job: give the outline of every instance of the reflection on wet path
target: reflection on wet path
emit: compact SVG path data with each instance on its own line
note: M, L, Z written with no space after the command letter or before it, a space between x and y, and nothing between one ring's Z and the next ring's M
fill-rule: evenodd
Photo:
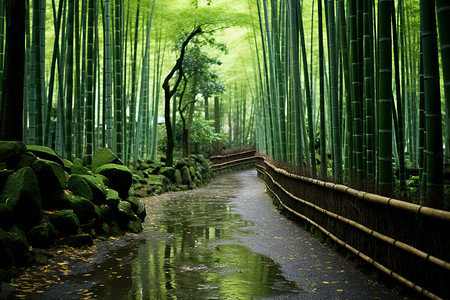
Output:
M211 186L194 191L171 194L148 199L147 203L148 213L145 229L140 240L127 246L127 251L136 253L134 258L125 262L118 261L118 265L114 275L93 287L90 291L102 298L129 299L241 299L274 297L282 295L294 297L299 291L296 283L288 281L281 275L280 267L269 257L253 252L241 243L238 236L252 234L240 228L253 224L247 221L242 220L241 216L233 212L232 198L236 196L237 189L242 184L233 177L227 176L213 182ZM109 253L113 257L120 258L125 249L121 248L115 253ZM101 269L108 270L109 266L101 265L97 271L101 273Z

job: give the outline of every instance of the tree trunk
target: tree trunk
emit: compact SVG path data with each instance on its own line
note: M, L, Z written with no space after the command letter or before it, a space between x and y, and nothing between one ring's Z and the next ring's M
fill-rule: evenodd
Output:
M170 101L172 97L175 93L181 80L182 76L182 64L184 57L185 53L185 49L190 41L195 35L200 34L202 31L200 27L198 27L191 32L191 33L183 43L181 50L180 55L175 65L165 79L163 84L163 88L165 92L165 111L164 113L166 129L167 137L166 163L167 166L173 166L174 139L173 130L171 122L170 109ZM174 87L170 89L169 81L174 75L178 70L178 77Z
M22 124L24 72L25 46L25 0L8 0L6 3L6 44L5 55L4 74L2 87L3 89L1 105L0 124L0 139L5 140L17 140L21 141L23 138Z

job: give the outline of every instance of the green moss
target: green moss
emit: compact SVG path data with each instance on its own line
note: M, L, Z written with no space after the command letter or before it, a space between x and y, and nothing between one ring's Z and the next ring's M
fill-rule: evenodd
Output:
M52 149L48 147L35 145L27 145L26 147L28 151L32 152L33 154L42 159L50 160L55 162L59 164L64 167L64 164L61 157Z
M30 228L41 220L43 215L42 208L42 201L37 178L31 167L26 167L19 170L15 173L9 176L6 182L2 192L4 196L3 201L12 208L15 222L26 229Z
M78 218L75 213L71 210L63 210L65 211L60 211L50 214L49 217L50 220L57 232L59 236L67 236L76 234L80 233L80 224Z
M123 165L123 163L117 155L107 148L100 148L95 152L92 160L92 164L91 168L93 172L96 172L96 169L101 166L108 164L114 164Z
M84 178L79 175L72 175L70 176L69 177L68 186L69 190L73 192L74 194L84 198L88 200L93 200L93 193L89 185Z

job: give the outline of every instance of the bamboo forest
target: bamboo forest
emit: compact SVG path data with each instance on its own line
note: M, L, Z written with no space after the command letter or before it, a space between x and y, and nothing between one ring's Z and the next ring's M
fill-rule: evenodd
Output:
M330 176L337 182L375 183L379 193L405 195L409 189L421 192L412 200L442 209L450 204L444 194L444 167L449 157L447 144L450 138L450 122L447 116L449 92L448 42L446 28L448 12L445 1L398 1L222 1L124 1L26 1L21 7L11 8L11 14L22 14L24 40L23 111L9 112L7 86L0 86L2 96L2 117L5 126L14 128L15 138L30 144L50 146L65 158L91 156L97 147L109 147L129 164L146 157L153 158L167 149L170 162L175 140L183 146L183 156L190 155L190 145L223 145L228 148L255 144L259 152L306 170L314 176ZM2 1L0 11L0 77L7 73L8 57L4 52L8 34L5 18L8 1ZM18 33L12 29L13 40ZM14 88L20 82L12 81Z

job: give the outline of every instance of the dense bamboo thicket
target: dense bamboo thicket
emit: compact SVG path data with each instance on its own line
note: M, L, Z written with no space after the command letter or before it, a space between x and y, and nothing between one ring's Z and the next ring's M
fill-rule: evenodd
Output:
M2 121L7 132L13 132L8 117L19 121L14 136L28 143L50 146L66 158L85 157L88 164L94 150L99 147L110 147L127 163L169 155L172 150L186 156L208 144L218 149L256 144L258 150L277 160L298 166L314 176L328 176L336 181L377 187L379 193L406 197L414 191L414 201L440 208L448 208L450 204L444 191L444 166L449 157L450 125L448 114L450 69L449 62L449 1L387 0L303 0L206 0L184 1L138 0L20 0L26 10L9 10L15 0L0 1L0 78L0 94L2 98ZM8 81L5 72L18 60L8 53L8 34L10 39L25 42L13 52L24 54L23 81ZM24 92L21 106L12 106L12 89ZM24 29L13 31L12 20L21 20ZM162 85L166 78L168 87L176 87L166 97ZM180 56L181 46L186 40L185 55ZM198 27L201 33L187 40ZM3 138L13 139L2 133Z
M377 187L378 193L404 197L419 185L421 192L414 200L440 209L450 205L444 196L444 151L448 150L444 142L449 134L447 111L448 94L447 35L445 28L448 5L445 1L408 1L404 0L356 1L281 1L255 1L259 11L260 41L263 52L260 71L260 88L262 92L257 105L266 114L258 114L260 124L267 124L264 132L258 132L257 148L272 157L306 169L314 176L318 164L322 174L333 177L335 181ZM284 141L295 140L295 146L284 146ZM420 169L418 178L411 171L415 169ZM312 32L307 38L304 32ZM310 23L310 29L303 28Z

